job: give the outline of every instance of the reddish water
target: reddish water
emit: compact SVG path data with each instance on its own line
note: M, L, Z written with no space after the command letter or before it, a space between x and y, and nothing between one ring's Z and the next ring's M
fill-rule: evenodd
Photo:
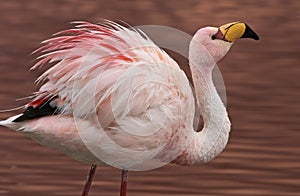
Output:
M0 108L9 108L21 105L14 99L28 95L37 88L32 84L39 73L31 73L27 72L34 58L27 54L37 47L38 43L55 32L70 26L68 21L81 20L96 22L101 18L121 19L133 25L154 24L166 25L178 28L192 34L198 27L206 25L218 25L237 20L247 21L261 36L261 42L241 41L236 44L228 56L219 64L226 84L229 113L233 124L231 137L228 147L219 157L210 163L200 167L188 167L168 166L148 172L130 172L129 196L163 195L208 196L261 196L265 195L276 196L300 196L300 132L299 127L300 106L299 101L300 73L299 64L300 38L299 33L300 5L299 1L267 0L255 3L251 0L235 1L196 1L192 0L180 1L139 0L135 2L108 0L96 1L69 1L33 0L29 2L13 1L0 1ZM80 194L89 166L75 162L61 153L43 147L20 134L0 127L0 195L18 196L31 195L54 195L71 196ZM120 171L109 167L99 168L90 195L118 195ZM1 119L14 114L14 112L0 114Z

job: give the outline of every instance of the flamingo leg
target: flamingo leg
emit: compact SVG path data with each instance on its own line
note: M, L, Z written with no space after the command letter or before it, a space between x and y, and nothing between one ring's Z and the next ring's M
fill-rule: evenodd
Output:
M126 196L127 187L128 177L128 170L122 170L121 183L120 196Z
M94 165L92 164L88 175L87 178L83 191L81 196L88 196L89 191L93 180L94 175L96 171L97 165Z

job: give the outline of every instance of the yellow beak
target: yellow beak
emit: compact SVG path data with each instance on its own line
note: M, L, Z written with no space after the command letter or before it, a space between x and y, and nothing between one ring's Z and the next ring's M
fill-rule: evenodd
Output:
M230 23L220 26L218 31L213 37L213 39L220 39L229 42L233 42L238 39L243 38L251 38L257 40L259 40L259 38L257 34L246 24L242 22L232 22L234 23Z

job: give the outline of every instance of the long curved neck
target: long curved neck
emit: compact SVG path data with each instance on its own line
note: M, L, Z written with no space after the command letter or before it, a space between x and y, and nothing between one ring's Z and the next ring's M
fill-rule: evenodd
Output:
M190 49L190 67L194 84L197 101L204 123L203 130L202 128L201 132L195 133L195 137L192 144L186 153L185 157L188 165L189 164L206 163L215 157L220 154L227 144L230 130L230 122L227 113L226 109L219 96L213 83L212 76L212 69L214 65L210 63L216 64L215 63L214 59L208 55L203 55L203 51L199 51L193 47L193 51ZM202 58L199 56L204 56L207 58Z

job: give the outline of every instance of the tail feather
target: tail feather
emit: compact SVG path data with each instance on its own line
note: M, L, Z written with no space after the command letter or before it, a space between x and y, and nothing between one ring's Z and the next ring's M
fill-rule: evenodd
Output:
M14 116L13 116L5 120L0 121L0 126L4 126L9 128L12 129L17 130L19 127L19 123L13 122L13 121L23 115L24 114L19 114Z

